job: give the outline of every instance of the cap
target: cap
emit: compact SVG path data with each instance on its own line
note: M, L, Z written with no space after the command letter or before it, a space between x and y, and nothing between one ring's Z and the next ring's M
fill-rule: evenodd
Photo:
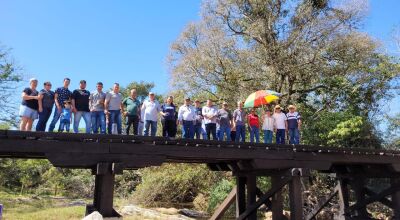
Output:
M149 92L149 95L154 95L154 92Z

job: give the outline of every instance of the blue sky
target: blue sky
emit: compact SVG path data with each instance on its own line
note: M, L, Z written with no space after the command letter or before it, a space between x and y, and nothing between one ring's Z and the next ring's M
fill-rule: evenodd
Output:
M169 79L165 60L168 53L170 44L175 40L188 22L199 20L201 0L160 0L134 1L122 0L118 1L92 0L38 0L34 1L20 0L2 0L0 4L0 20L2 24L0 31L0 41L3 45L13 48L12 52L13 56L24 69L27 78L34 76L42 82L48 80L52 82L54 86L60 86L63 78L67 76L72 79L72 88L76 88L80 79L87 79L91 91L97 81L103 81L106 88L111 87L112 83L119 82L124 86L132 81L153 81L156 85L155 91L163 94L167 92ZM396 25L400 25L400 0L371 0L369 14L362 29L377 39L382 41L388 51L393 54L399 55L391 41L391 32ZM398 96L391 107L391 113L400 108L400 100Z

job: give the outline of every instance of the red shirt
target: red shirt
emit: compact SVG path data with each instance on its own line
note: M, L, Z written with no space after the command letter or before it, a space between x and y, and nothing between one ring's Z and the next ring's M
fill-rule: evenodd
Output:
M259 128L259 119L258 115L254 114L249 114L248 117L248 121L251 127L252 126L257 126L255 127Z

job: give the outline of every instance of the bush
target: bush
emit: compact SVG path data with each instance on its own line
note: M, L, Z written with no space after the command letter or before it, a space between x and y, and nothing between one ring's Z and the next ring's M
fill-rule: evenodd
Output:
M210 213L212 213L218 206L220 204L224 201L227 196L232 190L235 184L235 182L234 180L222 179L219 183L215 185L211 192L209 201L208 210L206 210Z

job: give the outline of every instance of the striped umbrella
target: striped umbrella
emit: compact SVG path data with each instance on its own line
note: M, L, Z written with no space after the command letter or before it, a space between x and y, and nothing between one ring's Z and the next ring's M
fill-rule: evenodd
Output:
M244 106L245 108L249 108L258 107L263 105L267 105L276 100L278 100L281 95L281 94L271 90L260 90L256 92L255 92L248 96L248 97L245 102Z

